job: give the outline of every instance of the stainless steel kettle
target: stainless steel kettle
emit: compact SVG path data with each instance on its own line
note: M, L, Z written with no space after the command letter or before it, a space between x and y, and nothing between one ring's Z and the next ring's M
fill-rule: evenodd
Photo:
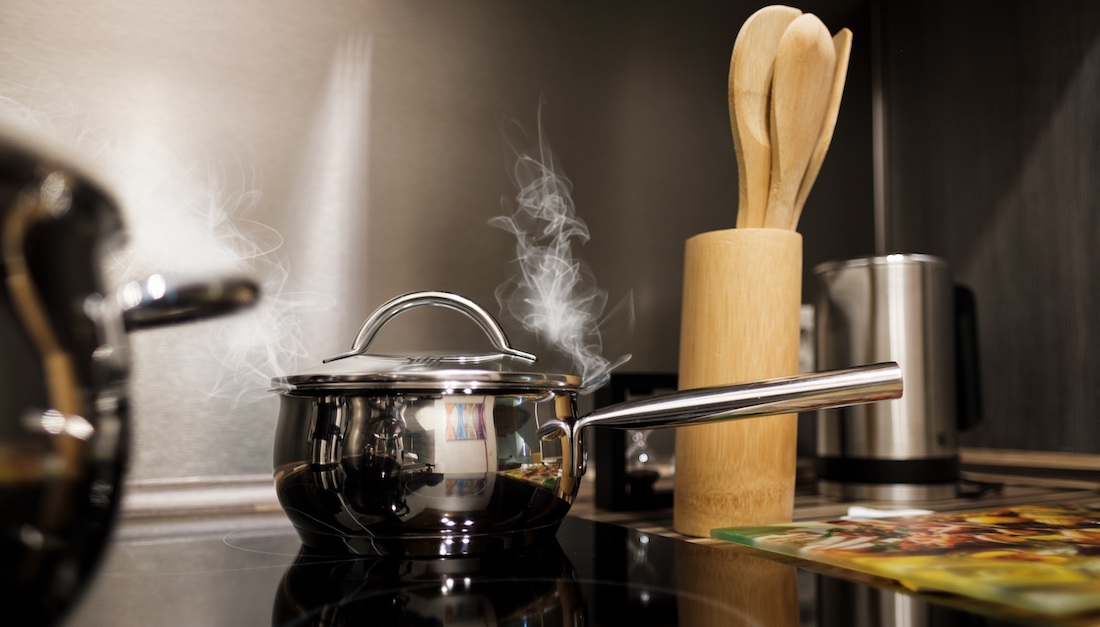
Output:
M126 332L227 312L256 302L260 291L254 282L239 277L207 281L177 281L156 274L109 292L101 276L102 259L124 241L120 210L101 186L67 160L47 152L40 144L4 132L0 137L0 353L0 537L0 606L12 624L51 624L63 617L79 596L100 557L119 508L122 478L128 457L129 415L127 380L130 361Z
M818 413L816 471L822 494L844 498L902 501L923 501L957 496L959 480L957 433L980 421L980 390L977 357L976 307L969 289L954 284L948 263L943 258L916 254L893 254L824 263L815 268L818 292L815 306L816 368L837 368L870 360L895 361L901 367L907 388L903 398L873 405L824 410Z

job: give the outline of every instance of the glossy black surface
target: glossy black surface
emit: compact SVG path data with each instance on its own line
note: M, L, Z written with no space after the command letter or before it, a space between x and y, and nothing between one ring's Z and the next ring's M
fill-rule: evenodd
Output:
M272 625L390 624L395 625L482 624L509 625L583 625L584 610L579 579L557 541L535 548L489 553L476 557L456 557L444 559L404 559L390 556L355 559L333 559L304 548L285 573L274 599Z
M121 212L105 192L72 167L41 155L36 148L12 140L6 135L0 142L0 271L0 428L0 608L29 607L41 618L40 624L59 619L81 595L101 556L118 509L122 476L128 456L129 406L125 387L127 362L120 320L98 313L92 303L104 302L107 291L99 263L122 239Z
M180 524L177 529L154 529L125 524L109 550L107 562L68 625L248 626L347 625L771 625L828 626L876 625L983 626L1046 623L997 615L996 608L968 606L955 597L916 597L887 582L854 580L842 573L807 570L752 554L734 544L686 541L567 516L555 541L521 551L503 551L476 557L410 559L395 557L333 557L305 549L284 517L269 515L231 521L196 520Z

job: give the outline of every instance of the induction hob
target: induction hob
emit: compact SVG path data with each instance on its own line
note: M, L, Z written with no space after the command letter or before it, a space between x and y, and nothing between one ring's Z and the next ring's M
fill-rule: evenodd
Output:
M306 552L279 511L245 516L207 517L152 523L125 522L121 525L94 582L65 625L125 627L131 625L183 626L410 625L791 625L967 625L1043 624L1026 616L1001 614L998 609L959 601L911 594L891 582L768 558L745 547L711 540L692 541L570 515L563 522L555 541L526 551L506 552L479 557L408 560L380 558L339 558Z

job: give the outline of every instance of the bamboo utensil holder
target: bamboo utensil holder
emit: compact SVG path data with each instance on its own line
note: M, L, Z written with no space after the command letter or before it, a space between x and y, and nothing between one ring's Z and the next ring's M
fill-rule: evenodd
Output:
M679 380L680 390L737 383L764 378L798 374L802 263L802 237L797 231L782 229L741 229L707 232L686 240L682 311ZM797 447L797 414L790 414L677 428L676 440L676 472L674 494L674 528L678 533L706 538L713 528L789 521L792 517Z

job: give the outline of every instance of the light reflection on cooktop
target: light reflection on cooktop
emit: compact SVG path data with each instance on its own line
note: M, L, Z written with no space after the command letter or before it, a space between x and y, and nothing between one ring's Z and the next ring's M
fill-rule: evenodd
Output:
M273 518L261 525L251 521L153 533L124 524L92 588L68 624L121 627L132 625L184 626L415 625L755 625L772 626L889 625L880 610L894 598L929 608L925 601L795 568L783 563L746 554L725 543L690 542L568 516L554 542L522 551L504 551L476 557L418 559L319 555L303 548L286 519ZM916 625L1001 625L972 613L932 609L936 622L911 622ZM824 604L819 594L823 589L831 597ZM876 617L870 622L855 619L863 615Z
M258 533L254 530L245 531L241 530L236 530L228 533L221 539L227 547L243 551L268 555L286 556L292 558L298 555L302 546L300 540L292 533L288 533L284 530L280 530L276 533Z
M363 624L424 625L483 624L512 625L622 625L623 621L659 625L680 625L676 610L687 603L702 607L728 624L745 613L724 598L676 588L672 567L674 540L567 517L555 541L523 551L501 552L474 557L419 559L319 555L303 547L288 524L241 526L228 531L211 528L191 529L189 533L155 533L123 528L92 588L68 623L72 625L262 625L266 626Z
M639 624L678 624L677 607L686 603L703 609L721 624L763 624L723 599L678 589L670 582L671 541L629 531L625 543L608 540L622 559L610 560L626 566L625 579L620 570L597 567L591 576L582 576L567 554L567 549L590 570L597 556L573 546L590 523L566 521L556 541L521 551L492 553L474 557L422 559L371 557L344 558L311 551L286 534L264 535L251 532L231 532L222 539L226 546L241 551L293 558L281 580L272 606L272 626L355 624L422 625L484 624L501 625L620 625L625 620Z

